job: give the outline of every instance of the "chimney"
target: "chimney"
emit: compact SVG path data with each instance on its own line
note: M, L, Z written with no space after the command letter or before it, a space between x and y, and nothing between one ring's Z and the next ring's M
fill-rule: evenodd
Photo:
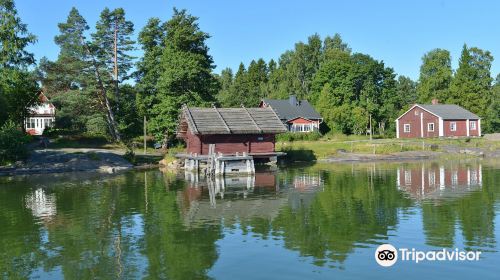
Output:
M297 99L295 95L290 95L289 99L289 103L293 106L297 106Z
M433 99L432 100L432 104L435 105L439 104L439 100L435 98Z

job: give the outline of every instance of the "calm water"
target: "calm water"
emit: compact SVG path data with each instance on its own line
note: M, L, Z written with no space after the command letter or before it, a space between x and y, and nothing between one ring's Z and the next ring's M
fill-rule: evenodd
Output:
M157 171L135 172L104 178L88 175L59 175L0 178L0 278L79 279L97 278L104 279L124 278L177 279L345 279L403 277L407 279L437 278L472 279L498 279L500 265L500 163L480 161L456 161L395 164L340 164L285 168L275 172L260 172L254 177L237 177L207 181L192 174L174 174ZM374 260L375 247L384 243L420 250L454 249L481 250L482 254L479 262L426 262L422 263L400 262L389 268L380 267Z

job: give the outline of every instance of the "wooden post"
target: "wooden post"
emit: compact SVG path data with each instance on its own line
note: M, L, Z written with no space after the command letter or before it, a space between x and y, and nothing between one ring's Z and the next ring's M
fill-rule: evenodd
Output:
M145 115L144 117L144 119L143 123L144 127L143 126L144 137L143 135L144 139L143 141L144 143L144 155L148 154L147 153L147 139L146 141L147 133L147 128L146 130L147 120Z

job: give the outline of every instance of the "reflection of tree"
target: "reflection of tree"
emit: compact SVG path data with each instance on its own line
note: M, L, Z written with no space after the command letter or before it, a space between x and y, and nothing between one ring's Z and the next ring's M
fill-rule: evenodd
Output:
M149 208L144 217L145 244L143 250L149 262L147 271L149 279L205 279L207 271L211 268L218 256L214 241L221 238L221 231L220 226L208 225L188 229L183 224L177 201L177 190L181 191L184 186L184 182L165 178L172 182L167 190L163 181L155 180L148 188L148 200Z
M174 177L156 172L148 172L145 177L145 173L127 173L102 181L98 180L76 181L69 187L68 181L61 180L53 183L43 191L55 200L57 213L49 219L42 219L35 217L32 209L26 207L24 200L32 198L34 190L24 187L34 183L28 180L20 180L0 189L0 228L5 229L0 234L0 276L12 279L29 278L36 269L41 269L45 272L59 270L64 278L73 279L91 279L95 278L110 279L120 278L131 279L141 278L146 275L153 279L194 279L207 278L206 273L218 257L214 242L222 236L220 226L209 226L189 229L183 226L176 202L177 193L183 187L183 183ZM145 189L145 180L149 183Z
M461 196L450 199L434 201L427 201L423 202L422 209L423 223L427 244L438 247L453 247L455 244L455 234L456 226L458 224L464 239L464 246L469 248L476 247L493 247L495 244L494 227L495 211L495 203L499 198L494 196L500 192L500 186L494 183L500 180L499 173L485 169L483 172L483 187L477 191L465 194Z
M24 198L31 193L32 189L23 188L23 184L11 184L7 187L0 183L0 215L0 228L2 232L0 234L0 278L5 279L25 279L29 278L33 270L40 265L40 261L45 257L42 249L41 251L42 236L41 225L33 216L30 209L25 208L23 202Z
M317 193L315 198L309 207L301 207L294 209L290 206L283 209L278 217L273 223L274 232L282 234L287 248L299 250L303 255L314 257L317 265L322 265L329 260L342 263L353 249L355 242L365 242L379 235L387 235L388 228L397 224L397 208L412 204L409 200L404 198L394 185L395 176L386 172L376 173L370 166L370 170L357 173L356 176L352 176L350 169L327 173L324 177L325 186L323 191Z

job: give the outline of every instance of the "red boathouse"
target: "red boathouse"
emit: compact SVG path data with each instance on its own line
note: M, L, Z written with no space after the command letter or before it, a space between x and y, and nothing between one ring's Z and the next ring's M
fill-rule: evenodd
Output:
M247 154L255 158L260 157L269 157L276 156L275 149L275 134L286 132L286 129L274 111L270 108L191 108L184 106L181 113L179 125L177 131L177 137L185 141L187 146L186 150L188 154L208 155L211 144L215 153L220 153L224 155Z
M433 105L416 104L398 118L396 120L396 134L397 138L418 138L441 137L476 137L481 136L481 120L478 116L467 110L457 105L447 104L438 104L437 100L433 100Z

